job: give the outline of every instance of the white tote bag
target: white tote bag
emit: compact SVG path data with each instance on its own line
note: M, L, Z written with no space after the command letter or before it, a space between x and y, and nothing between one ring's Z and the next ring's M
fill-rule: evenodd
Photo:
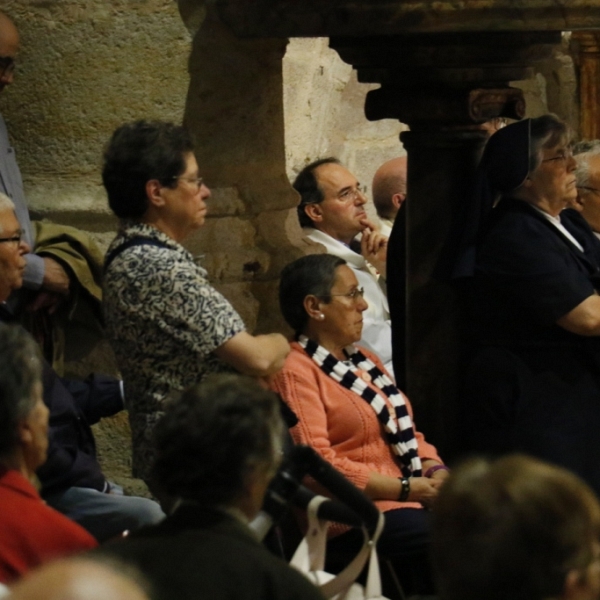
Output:
M363 528L364 544L353 560L337 575L333 575L324 571L328 522L319 520L317 516L318 506L328 498L321 496L315 496L310 502L307 508L308 520L308 531L298 547L289 564L304 574L318 587L326 599L337 600L388 600L381 595L381 581L378 558L376 548L376 543L383 529L384 521L383 513L380 513L377 528L371 539ZM355 582L368 560L369 562L368 574L365 587Z

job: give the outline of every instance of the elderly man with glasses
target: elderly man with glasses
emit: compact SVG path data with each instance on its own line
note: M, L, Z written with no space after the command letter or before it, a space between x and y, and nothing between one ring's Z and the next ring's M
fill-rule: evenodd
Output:
M2 115L0 115L0 191L10 197L14 203L16 214L23 232L24 239L29 246L34 247L33 234L20 171L15 157L15 153L9 141L6 125ZM42 257L32 253L27 255L23 281L26 288L45 292L44 296L38 296L36 307L40 306L42 301L53 302L68 295L70 285L69 276L61 264L49 257ZM13 82L16 58L19 47L19 36L16 26L6 14L0 12L0 93ZM14 303L11 298L11 307L14 311Z
M364 290L364 297L369 305L364 314L364 323L361 344L379 356L388 372L393 375L392 356L391 326L384 279L386 271L387 237L383 236L370 221L365 210L367 199L356 177L340 164L336 158L330 157L315 161L300 171L293 183L293 187L300 195L301 199L297 210L300 223L308 239L324 246L328 253L344 259L353 270L360 285ZM358 242L358 234L363 234Z
M573 149L577 165L576 175L577 179L577 198L572 207L579 211L591 227L596 237L600 238L600 140L578 142Z
M123 495L121 488L106 479L97 460L95 442L90 426L104 417L112 416L123 409L121 382L114 378L100 375L92 375L84 382L61 379L45 360L42 365L43 402L49 410L49 445L43 461L36 465L36 474L41 484L41 494L47 504L79 524L101 542L119 535L125 530L131 530L160 521L164 516L158 504L149 499ZM12 324L14 319L5 302L12 292L21 287L29 247L23 238L22 231L15 215L14 204L6 195L0 193L0 323Z

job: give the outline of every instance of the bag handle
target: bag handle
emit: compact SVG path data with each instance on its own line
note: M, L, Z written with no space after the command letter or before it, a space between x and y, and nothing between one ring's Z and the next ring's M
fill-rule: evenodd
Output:
M377 526L372 538L370 540L365 528L363 528L364 542L358 553L354 558L341 572L319 588L325 598L332 598L348 590L358 577L368 560L370 561L366 588L366 598L376 598L381 596L381 582L376 545L384 526L384 516L380 512ZM309 503L307 508L308 522L308 531L298 547L289 564L302 572L320 571L324 569L328 522L320 520L317 515L319 506L328 499L321 496L315 496Z

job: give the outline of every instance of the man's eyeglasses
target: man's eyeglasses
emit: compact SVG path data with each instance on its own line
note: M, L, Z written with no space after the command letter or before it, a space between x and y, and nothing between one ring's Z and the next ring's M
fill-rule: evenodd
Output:
M366 186L359 186L352 188L348 188L342 191L337 197L340 200L344 202L351 202L355 201L359 198L364 198L366 193Z
M12 57L0 57L0 78L6 76L10 75L14 72L16 65L15 59Z
M572 150L569 148L562 150L554 157L542 160L541 163L556 161L561 161L566 164L567 160L571 159L573 156Z
M584 190L585 190L599 194L600 194L600 190L596 188L584 186L577 186L577 189Z
M356 288L351 291L347 293L341 294L329 294L325 297L347 297L355 301L359 299L364 297L364 287L359 287L361 288Z
M20 244L23 238L24 233L23 230L19 230L13 236L5 238L0 238L0 243L14 243L18 245Z
M198 192L204 183L204 182L203 178L199 177L195 178L189 178L181 176L175 176L171 179L176 180L181 180L193 185L195 185L197 189Z

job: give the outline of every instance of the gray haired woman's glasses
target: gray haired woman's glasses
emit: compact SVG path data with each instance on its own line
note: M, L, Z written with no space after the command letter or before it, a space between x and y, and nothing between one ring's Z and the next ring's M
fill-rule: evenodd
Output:
M23 230L19 230L16 234L10 237L4 238L0 238L0 243L14 243L18 245L20 244L24 234Z
M361 288L356 288L349 292L344 294L329 294L325 297L347 297L355 301L359 299L364 297L364 287L359 287Z

